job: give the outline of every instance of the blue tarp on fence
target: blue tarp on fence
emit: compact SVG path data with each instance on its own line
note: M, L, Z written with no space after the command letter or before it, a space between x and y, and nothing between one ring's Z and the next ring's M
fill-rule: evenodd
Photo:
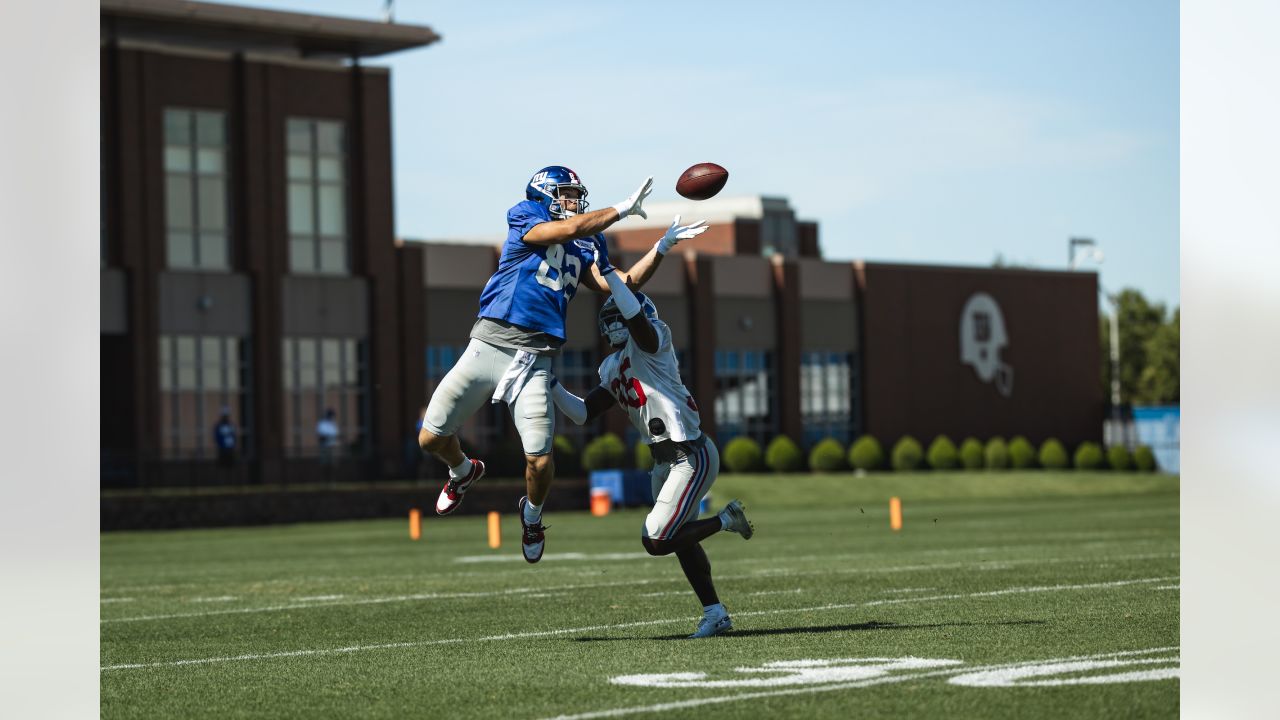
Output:
M1180 473L1180 405L1166 406L1133 407L1133 417L1139 443L1150 446L1154 453L1160 470L1171 473Z
M599 470L589 472L589 489L604 488L609 491L614 507L653 507L654 501L649 471L639 470ZM711 495L709 491L699 505L698 513L703 514L709 511Z

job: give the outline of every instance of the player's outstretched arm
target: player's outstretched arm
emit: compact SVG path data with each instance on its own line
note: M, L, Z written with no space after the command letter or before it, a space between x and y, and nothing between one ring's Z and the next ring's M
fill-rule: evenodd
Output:
M660 348L661 344L656 330L644 312L641 303L628 286L625 280L611 264L606 252L602 251L598 243L596 251L595 269L603 276L633 340L638 348L647 353L656 353Z
M633 214L647 219L647 215L642 207L642 203L652 191L652 177L648 177L637 191L620 203L605 209L589 212L562 220L543 222L530 229L524 236L523 240L527 243L537 245L546 245L559 244L598 234L613 224Z
M694 238L706 231L706 220L702 220L686 226L680 226L680 215L677 214L666 232L655 244L653 248L624 273L628 286L636 290L650 279L666 254L670 252L680 241Z
M559 383L557 378L552 377L550 384L550 390L554 402L567 417L576 424L582 425L597 418L616 403L615 396L602 386L597 386L590 392L585 400L568 391Z
M634 290L640 288L652 277L664 256L682 240L691 239L703 233L707 228L705 219L686 226L680 226L680 216L676 214L671 225L650 251L623 273L627 286ZM603 274L597 268L593 268L581 278L584 285L597 292L610 293ZM607 254L608 248L600 248ZM596 240L598 247L602 241Z

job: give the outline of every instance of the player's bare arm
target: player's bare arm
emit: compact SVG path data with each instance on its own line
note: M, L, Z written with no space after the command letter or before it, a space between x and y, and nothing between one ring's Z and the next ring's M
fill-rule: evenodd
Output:
M599 210L577 214L580 207L584 206L583 197L577 190L566 188L560 200L571 214L568 218L541 223L530 229L523 237L524 242L536 245L562 244L576 239L587 238L597 234L619 221L631 215L638 215L647 219L642 203L652 191L652 177L649 177L634 193L621 203Z
M694 238L706 231L706 220L702 220L686 226L680 226L680 216L676 215L665 233L645 255L622 274L627 286L633 290L639 289L652 277L662 260L680 241ZM593 267L582 279L584 285L597 292L610 293L607 283L598 269Z
M593 269L602 275L626 327L637 348L646 353L656 353L660 347L660 343L657 332L644 311L640 300L627 285L625 279L610 262L606 250L597 244Z
M660 346L660 342L657 332L645 312L641 312L633 317L624 320L633 340L638 348L646 353L652 354L658 352Z
M523 238L524 242L534 245L547 245L562 244L576 239L587 238L599 233L621 219L613 208L605 208L600 210L592 211L562 220L547 221L534 226Z

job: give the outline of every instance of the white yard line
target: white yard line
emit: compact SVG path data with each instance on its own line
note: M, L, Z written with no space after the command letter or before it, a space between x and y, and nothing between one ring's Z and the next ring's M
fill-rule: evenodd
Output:
M312 586L327 581L372 583L387 580L401 580L404 574L379 574L365 575L320 575L303 578L269 578L235 583L233 587L285 586ZM143 593L152 594L184 588L207 589L207 583L187 582L138 585L104 585L100 592L115 593ZM1008 546L973 546L914 550L907 553L920 555L959 554L975 555L1010 551ZM828 562L865 559L876 560L882 557L876 553L861 552L830 555L805 555L787 557L789 562L816 560ZM1177 551L1116 556L1101 556L1094 558L1049 559L1048 562L1132 559L1178 558ZM461 569L434 573L432 577L448 579L480 577L493 577L492 573ZM739 565L772 561L777 558L739 557L719 560L720 564ZM599 573L582 571L579 566L563 565L552 569L570 577L593 576ZM1060 544L1022 544L1016 544L1019 549L1042 547L1063 548ZM1114 545L1090 543L1086 546L1098 545L1114 549ZM1156 542L1158 537L1142 543ZM1039 562L1038 558L1027 562Z
M128 597L119 597L117 598L102 598L100 601L101 604L107 604L127 602L134 602L136 598Z
M666 579L640 580L541 587L523 587L492 591L425 593L331 601L323 600L324 595L310 598L313 602L246 608L102 619L101 623L146 621L219 615L270 612L330 607L446 599L467 599L518 595L524 596L603 587L640 585L663 582L677 582L684 578L668 578ZM299 597L299 601L309 599ZM331 596L341 598L346 596Z
M588 720L642 713L649 713L690 708L699 706L790 695L822 693L916 680L926 678L997 670L1015 667L1042 665L1073 661L1094 660L1135 655L1144 655L1179 650L1178 646L1145 650L1128 651L1015 663L1006 663L983 666L957 666L939 670L901 674L843 683L753 692L749 692L640 706L634 706L566 715L559 715L546 720Z
M645 552L585 553L577 552L549 553L543 556L542 562L551 561L612 561L645 559L653 556ZM524 562L524 557L512 554L501 555L481 555L461 556L454 558L453 563L471 564L476 563L489 563Z
M195 603L226 602L237 600L239 598L232 596L217 596L215 597L198 597L190 599L190 602Z
M496 597L611 587L623 587L683 581L682 577L669 577L637 580L538 587L524 587L490 591L452 592L438 592L324 601L303 602L301 598L290 603L268 606L107 618L100 619L100 623L139 622L223 615L274 612L326 607L473 598ZM980 570L989 565L998 562L1003 565L1080 562L1084 563L1093 562L1093 558L1036 558L1020 560L940 563L869 568L848 568L801 571L782 569L759 570L749 574L723 575L716 578L721 581L752 579L775 576L798 577L812 575L853 574L872 574L967 568ZM1166 554L1119 556L1110 559L1142 559L1169 556Z
M655 625L693 623L688 617L665 619L487 636L472 638L455 638L302 650L145 663L128 663L103 666L102 671L182 666L307 656L322 656L375 650L473 642L484 642L514 640L596 631L614 630ZM849 603L793 608L784 608L734 613L739 617L772 615L788 613L821 612L891 604L1005 595L1119 587L1138 584L1166 582L1175 578L1158 577L1094 583L1048 586L1016 587L984 592Z

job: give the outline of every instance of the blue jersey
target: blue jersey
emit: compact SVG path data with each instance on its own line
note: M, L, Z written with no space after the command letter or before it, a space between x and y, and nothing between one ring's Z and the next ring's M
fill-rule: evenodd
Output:
M577 240L562 244L536 245L524 242L523 237L535 225L552 220L547 209L535 202L526 200L511 208L507 215L509 233L503 246L498 269L487 283L481 295L479 317L499 320L565 340L565 319L568 303L576 293L581 275L595 261L589 240ZM597 234L597 239L603 247L603 237Z

